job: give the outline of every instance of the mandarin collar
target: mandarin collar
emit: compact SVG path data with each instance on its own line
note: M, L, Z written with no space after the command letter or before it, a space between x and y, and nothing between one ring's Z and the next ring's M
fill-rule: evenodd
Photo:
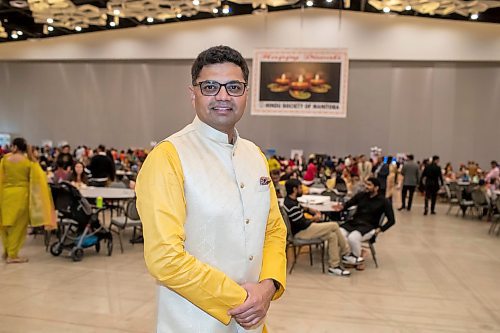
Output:
M216 142L232 146L236 144L239 138L239 134L235 127L235 134L235 139L233 144L228 143L228 136L227 134L216 129L203 122L196 116L193 121L192 124L197 131L204 136Z

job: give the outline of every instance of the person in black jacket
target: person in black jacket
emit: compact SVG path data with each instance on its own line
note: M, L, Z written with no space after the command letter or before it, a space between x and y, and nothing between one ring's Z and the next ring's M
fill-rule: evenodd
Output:
M106 149L104 145L99 145L98 149L98 153L92 157L89 167L92 177L91 181L91 185L101 187L106 186L107 182L114 181L115 177L115 166L113 160L106 155Z
M350 255L342 257L348 261L354 260L359 261L361 253L361 245L362 241L368 240L381 232L384 232L395 224L395 219L392 205L379 190L380 182L377 178L371 177L365 181L365 191L357 194L343 205L339 205L337 209L342 210L353 206L357 206L356 211L352 219L342 224L340 230L347 239L352 251ZM379 224L382 214L386 214L387 222L381 226Z
M439 156L436 155L432 157L432 163L426 166L422 174L421 178L421 182L425 191L425 202L424 215L428 215L428 204L429 198L431 201L431 214L435 214L435 206L438 192L440 188L443 184L443 180L441 168L438 164L439 164Z

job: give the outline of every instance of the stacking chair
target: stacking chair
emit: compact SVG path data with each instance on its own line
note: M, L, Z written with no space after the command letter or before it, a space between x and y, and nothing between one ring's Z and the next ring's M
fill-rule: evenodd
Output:
M474 203L472 200L468 200L463 197L463 192L460 188L460 190L456 192L459 203L460 209L461 207L463 217L465 217L466 213L469 208L472 209L473 206L474 208ZM457 210L457 214L458 216L458 212Z
M119 237L121 251L123 254L123 247L122 232L127 228L133 228L133 240L136 236L137 229L142 229L142 225L136 206L136 200L135 198L128 201L126 207L124 215L115 217L111 219L110 227L110 231L115 232Z
M459 201L457 197L457 193L451 190L450 186L449 184L445 184L444 186L446 193L447 198L448 200L449 206L448 210L446 214L449 214L453 207L458 207L456 208L460 209L460 206Z
M491 207L486 197L485 193L478 188L475 188L471 193L473 203L479 219L483 218L482 217L483 209L487 209L489 215Z
M378 265L378 264L375 247L375 243L377 239L377 235L373 235L370 239L364 242L370 249L372 256L372 258L375 264L376 268L380 267ZM385 214L382 214L379 220L379 226L381 227L386 222L386 218Z
M497 211L497 213L493 215L492 219L492 223L488 232L490 234L494 234L496 232L497 237L498 236L500 232L500 227L497 231L496 230L498 227L500 223L500 196L498 196L494 204L495 207Z
M288 215L282 206L280 207L280 211L287 228L287 250L290 246L293 250L294 258L288 274L292 274L293 269L297 261L298 256L300 255L300 251L303 246L309 246L310 265L313 266L312 244L319 247L321 251L322 272L325 273L325 266L324 262L325 258L325 241L319 238L312 239L306 240L297 238L293 236L291 229L291 224Z

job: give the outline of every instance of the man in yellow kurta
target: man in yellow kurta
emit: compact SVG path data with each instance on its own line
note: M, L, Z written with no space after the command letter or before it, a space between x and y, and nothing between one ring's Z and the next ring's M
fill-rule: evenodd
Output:
M191 97L196 114L194 121L156 146L147 158L139 174L136 187L137 205L143 226L145 259L149 271L159 281L157 333L212 333L265 332L264 321L271 300L279 298L285 289L286 259L285 252L286 228L282 219L264 155L255 144L240 137L234 126L244 114L247 98L248 67L240 53L226 46L217 46L202 52L193 63Z

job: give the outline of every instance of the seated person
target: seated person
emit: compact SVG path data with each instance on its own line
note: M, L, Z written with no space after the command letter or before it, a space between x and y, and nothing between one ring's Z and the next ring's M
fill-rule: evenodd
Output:
M284 198L286 195L286 191L284 186L280 181L280 171L275 169L270 172L270 175L275 188L276 194L278 198Z
M63 181L67 181L69 179L70 175L70 171L64 168L65 165L63 161L60 160L56 162L57 168L56 170L53 174L53 178L52 182L55 184L59 183Z
M302 189L301 182L296 179L290 179L285 184L287 195L284 201L284 208L289 218L293 235L298 238L303 239L309 239L320 238L328 241L328 249L329 263L328 273L341 276L349 276L350 272L342 267L340 261L340 255L346 255L350 252L349 247L344 236L340 232L338 224L334 222L329 222L317 223L321 218L321 213L317 210L301 206L297 200L302 194ZM303 216L305 211L312 215L312 219L307 219Z
M365 191L357 194L343 205L339 203L338 210L347 209L353 206L358 206L352 219L342 224L340 229L345 238L347 238L349 244L352 252L347 256L343 257L343 261L347 263L355 262L357 264L362 262L361 253L361 245L362 241L368 240L379 233L385 231L395 224L394 212L391 204L383 195L379 193L380 182L377 178L371 177L365 181ZM379 220L384 213L388 220L383 226L379 226Z
M72 185L78 188L83 188L87 186L88 184L88 177L86 173L85 172L85 167L83 163L81 162L76 162L73 168L68 180L70 181Z

